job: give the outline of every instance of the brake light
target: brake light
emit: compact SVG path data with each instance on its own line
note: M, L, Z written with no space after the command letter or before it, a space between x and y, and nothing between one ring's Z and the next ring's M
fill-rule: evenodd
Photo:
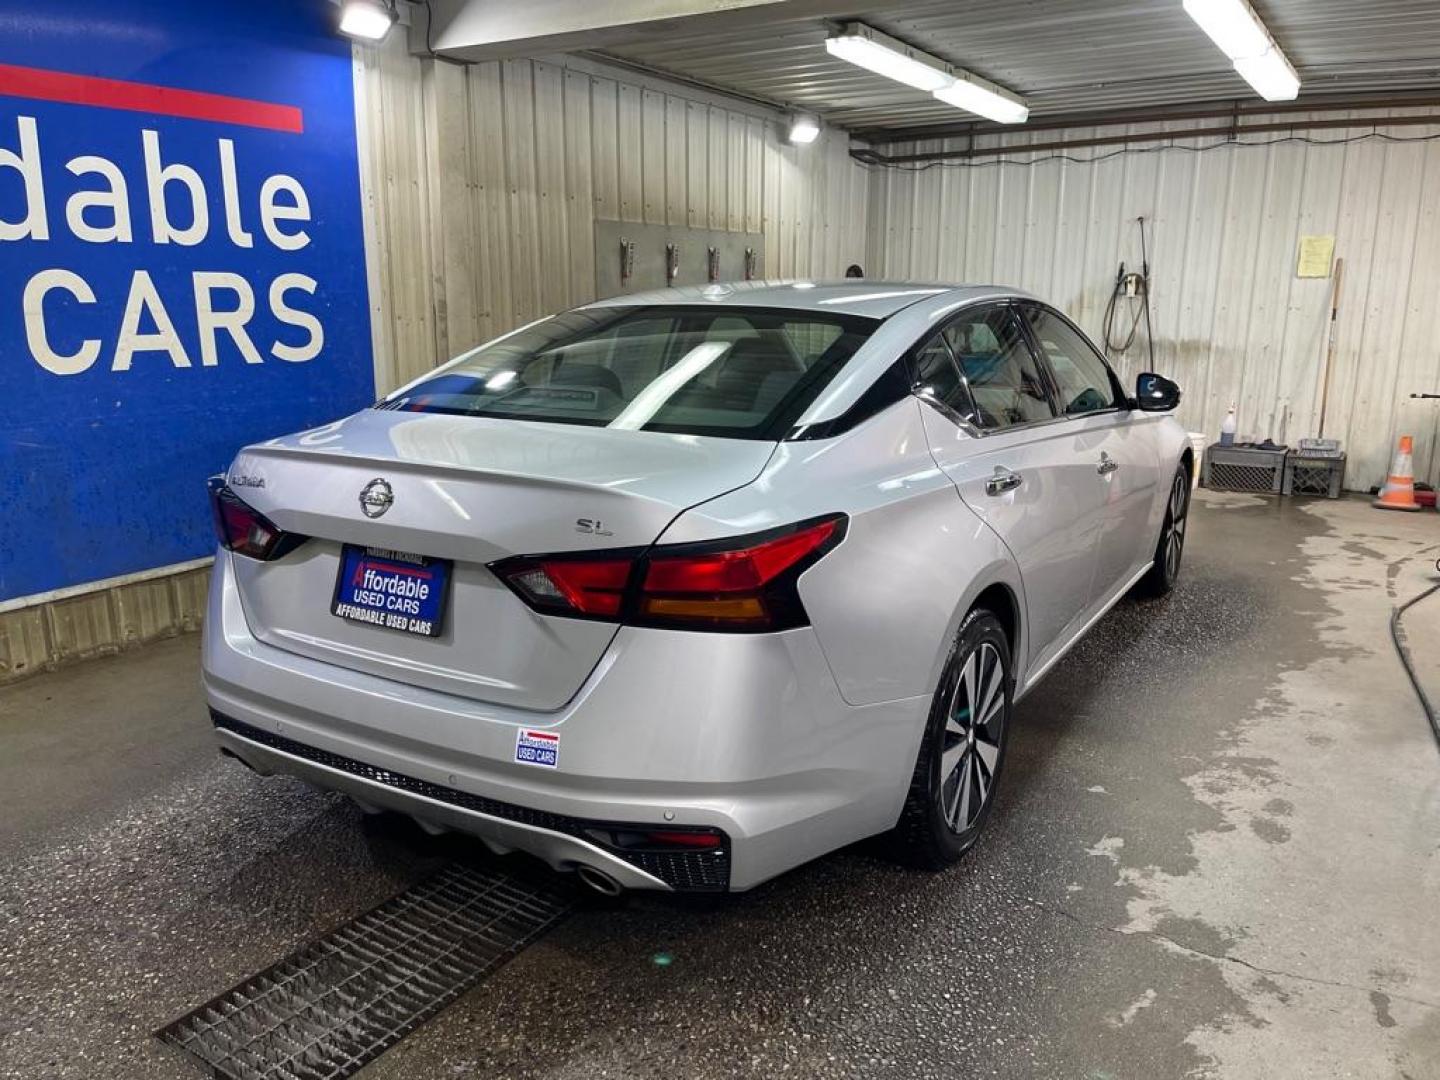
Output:
M644 625L728 631L769 632L808 624L796 587L799 576L843 539L847 521L845 515L835 515L746 537L722 541L576 555L537 556L503 560L489 567L531 607L543 613Z
M209 487L213 517L219 543L229 550L262 561L274 560L289 552L305 540L303 536L284 532L238 497L219 477L211 479Z
M641 619L715 626L749 626L767 630L807 623L794 586L798 575L838 541L845 518L834 517L789 528L778 535L754 538L740 548L729 545L719 551L713 544L656 549L648 562L639 601Z
M621 613L625 589L634 564L633 558L608 558L595 560L571 558L541 558L532 560L512 560L502 578L535 608L559 614L574 614L592 617L615 617Z

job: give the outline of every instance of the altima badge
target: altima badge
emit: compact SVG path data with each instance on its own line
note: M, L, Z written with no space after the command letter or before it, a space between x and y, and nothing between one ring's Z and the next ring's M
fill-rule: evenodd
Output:
M361 491L359 500L363 513L369 518L378 518L388 511L394 502L393 491L390 484L382 478L374 478Z

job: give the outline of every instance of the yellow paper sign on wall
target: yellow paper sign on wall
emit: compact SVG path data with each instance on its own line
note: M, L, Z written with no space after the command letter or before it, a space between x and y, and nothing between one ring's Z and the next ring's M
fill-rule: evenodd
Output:
M1334 250L1335 242L1335 235L1307 235L1300 238L1299 252L1296 271L1296 276L1302 278L1324 278L1329 277Z

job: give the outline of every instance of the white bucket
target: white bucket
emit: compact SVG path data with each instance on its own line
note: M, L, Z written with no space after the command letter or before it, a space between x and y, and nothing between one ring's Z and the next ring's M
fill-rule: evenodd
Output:
M1193 449L1193 459L1194 463L1192 479L1192 488L1199 488L1201 474L1201 467L1204 457L1204 452L1209 443L1209 439L1204 433L1192 431L1188 433Z

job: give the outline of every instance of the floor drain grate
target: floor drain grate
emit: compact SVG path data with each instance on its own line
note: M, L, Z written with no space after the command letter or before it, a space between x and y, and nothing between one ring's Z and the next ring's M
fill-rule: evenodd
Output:
M206 1071L223 1080L340 1080L354 1073L524 948L568 913L571 904L564 894L501 872L451 865L157 1032L158 1038L191 1054Z

